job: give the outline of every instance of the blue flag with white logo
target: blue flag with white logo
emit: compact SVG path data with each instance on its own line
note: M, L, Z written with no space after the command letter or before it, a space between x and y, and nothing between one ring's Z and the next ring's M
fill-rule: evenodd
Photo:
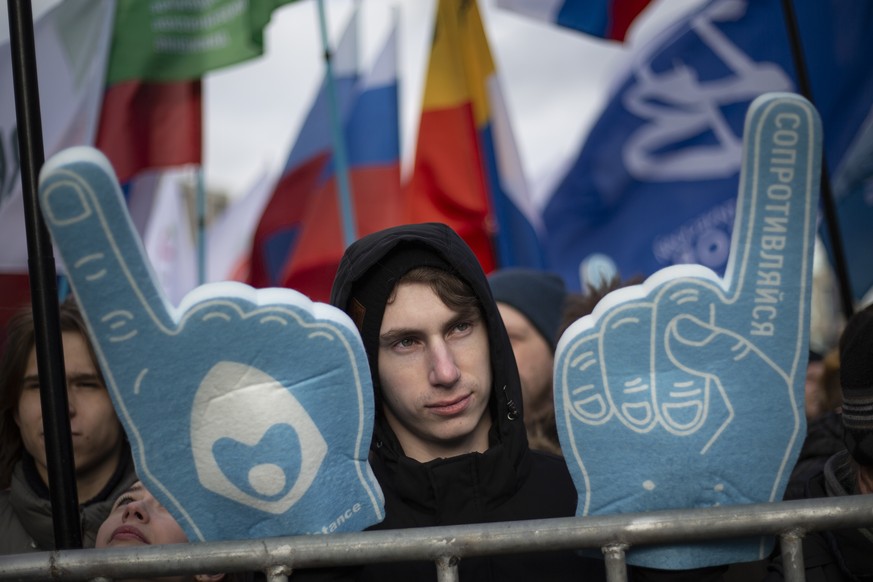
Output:
M740 168L744 116L753 98L770 91L797 91L796 75L780 0L711 0L636 51L629 71L591 131L580 154L547 203L544 213L549 265L563 276L571 289L580 289L580 265L591 256L607 257L615 263L622 276L648 275L671 264L697 263L722 274L726 268ZM845 155L873 104L873 14L873 3L860 0L796 0L795 5L815 105L823 120L825 153L832 176L837 174Z

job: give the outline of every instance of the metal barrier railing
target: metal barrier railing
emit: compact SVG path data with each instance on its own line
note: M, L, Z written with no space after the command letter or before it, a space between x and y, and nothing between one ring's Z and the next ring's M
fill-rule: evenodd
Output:
M609 582L622 582L627 579L625 553L631 547L766 535L780 536L784 558L785 581L798 582L805 580L801 541L806 532L873 526L873 495L847 497L602 516L565 518L341 534L282 537L255 540L199 543L124 549L74 550L0 556L0 580L75 580L177 575L210 572L265 572L269 582L286 581L295 569L330 567L413 560L434 561L440 582L458 581L457 563L465 557L539 551L602 548Z

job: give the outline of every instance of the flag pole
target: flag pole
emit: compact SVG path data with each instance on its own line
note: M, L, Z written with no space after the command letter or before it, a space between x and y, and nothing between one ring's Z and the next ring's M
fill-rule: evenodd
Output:
M197 246L197 263L198 285L206 284L206 196L204 180L204 174L202 165L198 165L196 169L196 182Z
M823 149L822 155L821 174L821 196L823 213L833 253L835 274L838 282L838 288L843 314L847 321L854 313L851 281L847 266L840 228L831 184L826 156ZM798 85L801 94L815 106L808 71L805 60L795 11L791 0L782 0L783 13L788 35L792 57L797 73Z
M28 260L34 328L34 344L41 387L40 394L54 537L56 550L82 548L81 527L78 510L78 500L62 345L55 263L50 236L39 208L37 192L39 172L44 164L44 152L31 0L7 0L12 54L12 67L22 188L24 204Z
M318 0L318 7L321 37L326 68L326 80L332 140L334 145L334 161L337 178L339 202L344 241L346 248L357 239L354 206L348 174L348 167L343 126L339 113L332 64L332 53L328 42L327 23L324 0Z

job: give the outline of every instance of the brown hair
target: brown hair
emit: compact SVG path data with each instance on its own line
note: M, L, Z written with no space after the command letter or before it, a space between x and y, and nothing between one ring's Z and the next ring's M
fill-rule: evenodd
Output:
M13 466L21 456L23 446L19 429L15 421L15 416L23 387L23 380L30 354L35 344L35 325L31 307L27 306L14 314L7 323L5 348L0 359L0 490L7 488L10 483ZM59 305L59 324L61 332L77 332L87 340L87 328L77 305L71 298ZM95 369L100 370L95 353L89 341L85 341Z
M560 444L557 429L554 408L550 413L539 419L534 419L529 422L525 419L529 444L530 448L534 450L545 451L560 456L564 456Z
M597 286L587 286L586 292L579 294L569 294L565 300L564 307L557 336L558 338L576 321L582 317L591 314L598 302L609 293L620 288L641 284L645 279L641 276L635 276L623 282L617 275L610 280L604 282Z
M428 285L446 306L459 313L471 315L475 314L482 316L482 311L478 299L469 285L459 277L439 268L423 266L414 268L409 271L398 280L397 285L404 283L419 283ZM393 303L397 288L395 284L395 289L388 298L388 303Z

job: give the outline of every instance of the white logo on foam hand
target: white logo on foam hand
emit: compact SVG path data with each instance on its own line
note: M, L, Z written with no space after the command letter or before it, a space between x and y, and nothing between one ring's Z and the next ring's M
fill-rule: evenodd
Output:
M253 508L275 514L283 513L293 506L307 491L317 475L328 449L327 443L309 415L291 392L279 382L259 369L241 364L225 361L215 365L200 384L194 399L191 420L191 440L197 474L203 486L211 491ZM256 445L270 428L283 423L295 429L300 441L300 467L298 479L283 497L272 501L254 496L241 490L224 475L213 453L213 445L221 439L229 438L251 447ZM274 464L254 465L248 473L248 483L254 491L266 498L286 489L286 474L283 468Z

